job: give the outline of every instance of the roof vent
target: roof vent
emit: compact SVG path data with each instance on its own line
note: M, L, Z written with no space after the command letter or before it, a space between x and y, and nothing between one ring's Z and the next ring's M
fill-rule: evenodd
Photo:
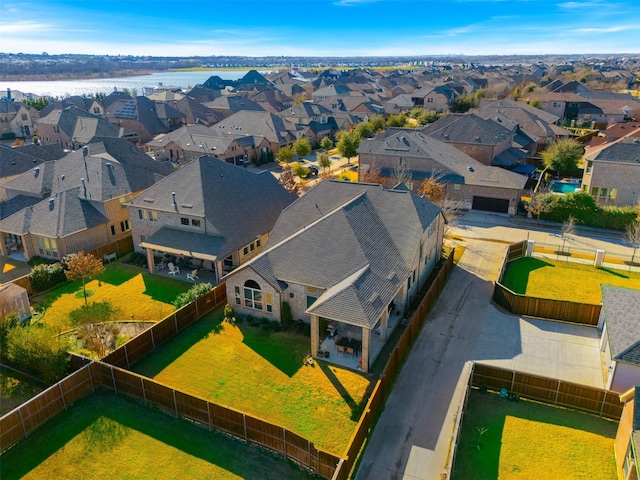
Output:
M472 166L468 166L467 169L469 172L474 172L474 168Z
M34 169L34 173L37 175L40 169L40 167L35 167Z
M174 191L175 192L171 192L173 201L173 206L176 207L177 207L176 198L176 192Z
M107 162L105 165L109 168L111 168L113 166L111 162Z
M52 204L53 204L55 200L53 197L49 199L49 203Z

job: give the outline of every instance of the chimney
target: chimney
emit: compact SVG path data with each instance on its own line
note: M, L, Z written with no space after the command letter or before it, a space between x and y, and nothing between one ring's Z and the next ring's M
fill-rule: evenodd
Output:
M7 99L8 101L12 101L11 89L9 88L7 88Z

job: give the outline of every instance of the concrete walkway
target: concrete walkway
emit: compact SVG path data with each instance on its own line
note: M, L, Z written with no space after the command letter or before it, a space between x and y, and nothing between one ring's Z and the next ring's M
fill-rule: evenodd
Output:
M473 360L509 368L516 368L546 376L602 387L602 372L598 367L599 356L594 328L568 326L551 322L521 318L501 312L491 304L492 293L507 243L555 233L534 230L526 231L510 224L507 217L470 212L452 233L463 239L466 249L427 321L408 358L386 403L386 407L375 428L355 476L356 480L390 479L395 480L440 480L448 459L454 423L460 401L465 390L467 362ZM581 236L575 239L590 247L623 251L625 247L612 238L589 239ZM587 356L584 361L576 355Z

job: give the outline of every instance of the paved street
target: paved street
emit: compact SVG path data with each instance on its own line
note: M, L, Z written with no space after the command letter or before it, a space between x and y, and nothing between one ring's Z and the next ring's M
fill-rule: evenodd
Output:
M414 346L387 402L386 408L376 426L355 478L359 480L383 479L426 480L440 480L448 456L454 420L457 414L457 406L464 393L468 361L475 360L507 368L515 368L537 374L602 387L602 379L596 333L592 328L572 326L539 320L525 319L503 313L490 304L493 288L507 243L529 238L538 240L555 233L535 230L525 231L511 224L506 217L470 211L452 233L464 239L466 250L458 266L454 271ZM594 240L578 235L575 241L589 248L603 248L609 251L625 252L625 247L614 239L601 238Z

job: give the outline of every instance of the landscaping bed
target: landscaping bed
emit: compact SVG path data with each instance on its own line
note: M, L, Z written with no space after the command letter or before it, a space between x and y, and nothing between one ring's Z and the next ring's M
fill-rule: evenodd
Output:
M533 297L563 300L569 300L580 303L597 304L601 303L601 285L605 284L628 288L640 289L640 273L608 268L597 268L591 265L547 259L525 257L508 263L501 283L515 293Z
M549 406L534 402L523 400L512 402L491 393L482 393L472 389L462 423L462 428L452 478L454 480L488 480L516 478L522 480L554 479L571 480L612 479L617 477L613 448L618 423L579 412Z
M2 479L80 478L85 479L123 478L152 479L156 478L191 479L213 478L222 480L233 479L298 479L303 480L315 478L295 465L264 449L244 443L225 435L204 429L184 420L178 419L110 393L98 392L77 402L45 424L32 435L9 450L2 455Z
M270 327L270 323L240 321L236 324L224 322L219 309L203 318L156 351L133 366L132 370L179 390L243 412L288 429L314 442L315 446L337 455L343 454L364 407L373 379L361 373L337 367L320 360L304 366L303 360L310 352L309 336L293 331L277 331Z

